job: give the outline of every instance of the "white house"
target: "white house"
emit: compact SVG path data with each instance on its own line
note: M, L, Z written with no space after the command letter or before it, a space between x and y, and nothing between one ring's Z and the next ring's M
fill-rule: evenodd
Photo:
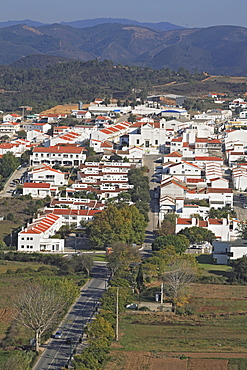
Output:
M73 145L66 145L62 146L58 145L57 146L45 147L35 147L31 156L30 157L30 165L38 165L43 164L54 165L56 164L64 166L79 166L85 162L86 156L84 152L84 148L79 146Z
M101 211L102 210L88 209L76 209L54 208L50 208L45 211L49 213L51 212L54 215L61 217L63 225L73 225L77 228L81 227L80 226L80 222L83 221L92 221L95 215L100 213Z
M231 260L232 261L247 255L247 240L244 240L238 239L236 240L231 242L213 241L212 246L213 244L213 258L216 262L218 264L229 264Z
M37 130L43 133L47 133L47 131L51 129L52 125L46 122L38 122L36 123L24 123L22 126L23 129L27 131Z
M86 110L72 110L71 116L72 115L73 117L74 115L76 119L91 119L92 115L91 112L90 112Z
M49 183L29 183L27 182L23 184L23 195L29 195L29 193L32 197L43 198L47 196L51 197L54 196L58 195L58 188L54 186L53 186Z
M20 123L18 122L4 122L0 124L0 134L2 135L6 135L11 136L15 134L16 132L20 130Z
M193 217L191 218L177 218L176 221L176 226L175 233L177 233L181 230L186 228L189 227L189 228L194 226L201 227L205 228L211 231L215 234L217 240L227 241L230 240L230 224L228 220L226 219L211 219L209 218L205 221L198 220L198 219Z
M202 173L202 169L192 163L187 162L185 161L181 161L181 162L173 164L171 164L168 166L163 170L162 179L166 178L169 176L174 176L182 181L186 182L186 177L193 178L201 178Z
M56 253L64 251L64 239L56 239L50 238L58 231L62 225L62 218L59 216L51 214L48 214L33 220L33 222L26 227L21 230L18 234L18 251L25 252L56 252Z
M48 183L54 186L55 185L60 186L67 185L68 181L65 177L65 173L64 173L49 166L44 164L38 167L33 168L25 174L25 182L32 183L42 182L43 183Z
M22 118L23 117L17 114L13 113L14 114L8 114L3 116L3 120L4 124L6 122L21 122Z
M247 187L247 169L245 165L243 164L232 168L232 179L234 188L240 191L245 191Z

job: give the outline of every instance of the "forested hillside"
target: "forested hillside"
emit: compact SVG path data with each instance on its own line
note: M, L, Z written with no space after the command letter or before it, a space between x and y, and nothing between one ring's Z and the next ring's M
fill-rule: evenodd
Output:
M145 98L147 94L151 92L154 85L162 85L176 80L182 82L188 81L192 78L195 81L206 77L202 74L197 74L193 75L188 71L182 69L178 73L169 69L154 70L148 67L145 68L124 66L120 65L114 66L113 62L106 60L102 62L95 60L86 62L72 61L68 63L64 62L60 62L54 65L50 65L47 61L43 60L43 69L34 68L26 70L22 69L17 69L5 66L0 66L0 110L8 111L12 111L23 105L28 105L34 108L33 112L39 112L57 104L76 102L82 100L84 103L92 101L95 97L112 97L118 99L135 99L136 95Z

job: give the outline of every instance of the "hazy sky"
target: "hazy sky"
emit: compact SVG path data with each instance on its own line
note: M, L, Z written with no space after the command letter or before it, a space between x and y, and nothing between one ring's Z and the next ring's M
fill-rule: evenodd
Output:
M86 19L106 17L119 18L126 18L144 22L158 22L165 21L186 27L205 27L213 25L238 25L247 27L247 0L161 0L61 0L3 0L1 6L0 22L11 20L19 20L28 19L45 23L56 23Z

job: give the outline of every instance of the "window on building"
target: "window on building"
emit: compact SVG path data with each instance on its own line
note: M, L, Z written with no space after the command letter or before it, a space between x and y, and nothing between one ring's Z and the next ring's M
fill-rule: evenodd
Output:
M155 145L158 145L158 140L155 140Z
M140 142L140 140L138 138L136 141L136 144L139 144Z

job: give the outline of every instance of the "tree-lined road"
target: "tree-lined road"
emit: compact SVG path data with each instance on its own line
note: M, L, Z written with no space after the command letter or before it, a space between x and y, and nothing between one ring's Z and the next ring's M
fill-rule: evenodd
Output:
M51 339L47 345L45 345L45 349L41 356L33 368L33 370L50 370L59 369L65 366L69 359L75 344L73 343L78 343L80 338L82 337L83 329L84 325L91 319L97 305L104 291L105 291L109 274L105 263L96 262L97 264L93 270L93 278L84 286L80 296L63 321L58 329L62 331L62 338L58 339ZM66 338L72 338L72 344L66 343ZM80 346L83 348L86 344L83 340Z

